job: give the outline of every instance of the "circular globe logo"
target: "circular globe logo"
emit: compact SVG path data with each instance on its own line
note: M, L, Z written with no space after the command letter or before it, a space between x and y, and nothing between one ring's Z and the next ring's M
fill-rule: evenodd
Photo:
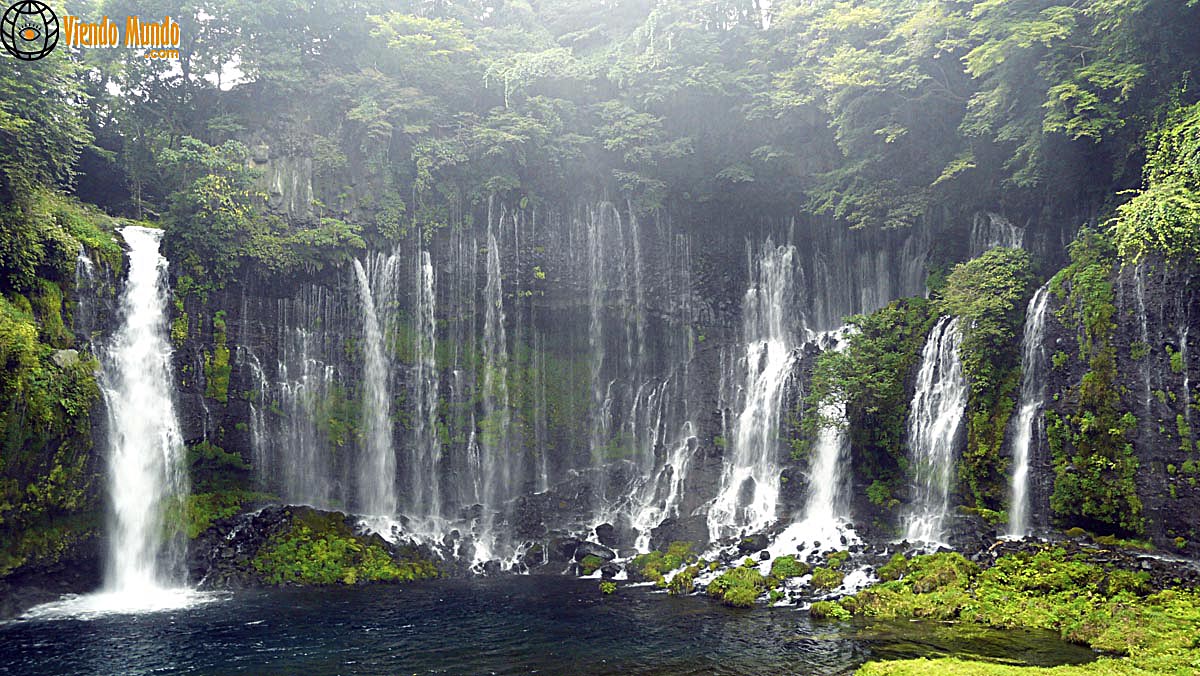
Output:
M21 60L32 61L43 58L55 48L59 35L59 24L57 16L47 5L37 0L22 0L9 7L0 20L0 39L6 51Z

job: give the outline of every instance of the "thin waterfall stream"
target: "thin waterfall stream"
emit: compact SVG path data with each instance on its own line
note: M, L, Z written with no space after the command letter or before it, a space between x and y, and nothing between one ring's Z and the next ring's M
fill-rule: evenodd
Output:
M1013 469L1011 474L1008 536L1012 538L1022 538L1029 533L1029 474L1031 450L1042 433L1041 414L1045 398L1048 361L1043 341L1049 292L1048 285L1044 285L1035 292L1028 305L1022 340L1021 384L1017 415L1012 425L1012 443Z

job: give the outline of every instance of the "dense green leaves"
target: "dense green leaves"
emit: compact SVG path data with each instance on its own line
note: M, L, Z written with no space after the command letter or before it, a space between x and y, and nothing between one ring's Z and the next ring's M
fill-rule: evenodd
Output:
M1148 253L1157 253L1173 259L1200 260L1200 104L1174 112L1161 130L1150 136L1153 150L1146 163L1144 188L1129 201L1118 208L1118 215L1113 224L1113 233L1118 252L1124 260L1135 262Z

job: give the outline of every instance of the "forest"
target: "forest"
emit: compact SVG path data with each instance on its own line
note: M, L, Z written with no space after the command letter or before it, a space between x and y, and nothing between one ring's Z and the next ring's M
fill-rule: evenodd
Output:
M87 668L110 673L229 673L240 655L268 673L376 673L441 668L446 673L541 673L1190 674L1199 668L1200 452L1192 419L1200 404L1200 192L1200 0L79 0L11 5L0 27L18 41L34 30L49 52L29 61L8 45L0 56L0 613L0 646L14 649L17 673L74 673L30 647L46 640L64 655L75 646L62 618L84 618L131 637L140 619L183 613L200 633L239 614L275 620L301 587L295 639L330 640L320 618L340 592L366 624L478 622L477 655L447 655L443 638L423 634L407 661L381 656L407 641L386 630L378 645L323 643L306 663L247 648L290 639L251 626L204 649L166 627L146 635L136 656L85 646ZM178 51L82 45L58 30L127 17L178 24ZM587 642L553 662L543 643L511 644L493 628L511 620L547 643L546 610L576 631L647 633L646 647ZM805 642L829 633L846 654L794 653L763 622L785 616ZM710 631L734 631L746 649L689 630L689 611ZM570 598L593 609L577 618L548 597ZM437 594L479 607L468 619ZM1017 657L987 646L1011 639Z

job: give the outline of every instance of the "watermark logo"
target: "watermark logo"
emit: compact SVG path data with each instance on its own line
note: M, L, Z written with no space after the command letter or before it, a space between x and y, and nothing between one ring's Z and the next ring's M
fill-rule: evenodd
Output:
M21 60L32 61L41 59L53 51L58 42L59 34L59 23L57 15L45 4L37 0L23 0L14 4L6 10L0 22L0 41L6 51Z
M61 34L67 47L74 49L115 48L123 47L143 50L142 55L148 59L180 59L180 24L167 15L160 21L146 21L135 15L126 16L122 25L105 16L98 21L88 21L76 16L65 14L62 19ZM0 38L6 51L17 58L28 61L40 59L52 52L59 42L60 32L59 18L49 6L39 0L20 0L7 9L0 21Z

